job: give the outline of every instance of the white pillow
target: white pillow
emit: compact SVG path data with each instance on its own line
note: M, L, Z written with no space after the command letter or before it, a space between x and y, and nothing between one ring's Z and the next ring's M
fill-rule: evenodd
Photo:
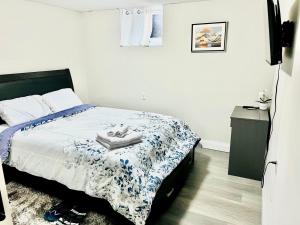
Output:
M1 124L0 127L0 133L10 127L6 124Z
M10 100L0 101L0 117L10 126L12 126L26 122L45 116L52 113L49 107L42 101L42 97L38 95L32 95L34 96L30 96L18 98Z
M77 106L83 104L81 100L79 98L73 91L72 89L68 88L64 89L61 89L57 91L52 92L45 94L42 96L43 100L50 108L53 112L57 112Z

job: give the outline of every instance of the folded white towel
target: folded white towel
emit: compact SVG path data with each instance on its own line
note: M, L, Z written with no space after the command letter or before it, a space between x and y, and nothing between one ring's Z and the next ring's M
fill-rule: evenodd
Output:
M142 136L141 134L133 131L128 132L128 134L124 137L123 138L115 137L108 136L107 132L106 131L102 131L97 133L97 140L100 140L110 145L114 144L115 145L122 145L130 143L137 140L141 140Z
M96 140L105 147L110 150L111 150L124 147L136 144L142 142L142 140L141 139L137 139L130 142L119 144L109 144L98 138Z
M108 130L107 131L107 135L111 137L117 137L122 138L126 136L128 131L129 127L122 124L120 125L118 125Z

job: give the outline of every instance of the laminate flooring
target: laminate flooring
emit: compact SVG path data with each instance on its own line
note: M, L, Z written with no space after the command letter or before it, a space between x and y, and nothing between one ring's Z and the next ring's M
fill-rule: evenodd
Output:
M261 192L260 183L257 181L227 175L229 157L229 153L197 148L195 156L195 163L193 168L187 179L186 183L172 204L164 214L157 220L156 224L161 225L261 225Z

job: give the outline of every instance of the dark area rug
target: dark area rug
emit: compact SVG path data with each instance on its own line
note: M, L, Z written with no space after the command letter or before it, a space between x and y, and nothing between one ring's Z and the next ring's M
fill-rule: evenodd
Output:
M7 184L7 190L11 208L13 221L14 225L43 225L56 224L45 221L43 218L44 213L49 209L56 203L60 202L60 199L53 197L29 187L24 186L15 182L11 182ZM85 222L81 225L115 225L119 223L106 215L94 212L89 212L85 220Z

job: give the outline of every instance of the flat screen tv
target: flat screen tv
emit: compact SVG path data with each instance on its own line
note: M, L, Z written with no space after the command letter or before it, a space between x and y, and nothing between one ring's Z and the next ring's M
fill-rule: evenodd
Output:
M267 2L266 5L267 9L266 24L267 46L267 61L270 65L274 65L281 64L282 62L282 28L281 17L279 0L264 0Z

